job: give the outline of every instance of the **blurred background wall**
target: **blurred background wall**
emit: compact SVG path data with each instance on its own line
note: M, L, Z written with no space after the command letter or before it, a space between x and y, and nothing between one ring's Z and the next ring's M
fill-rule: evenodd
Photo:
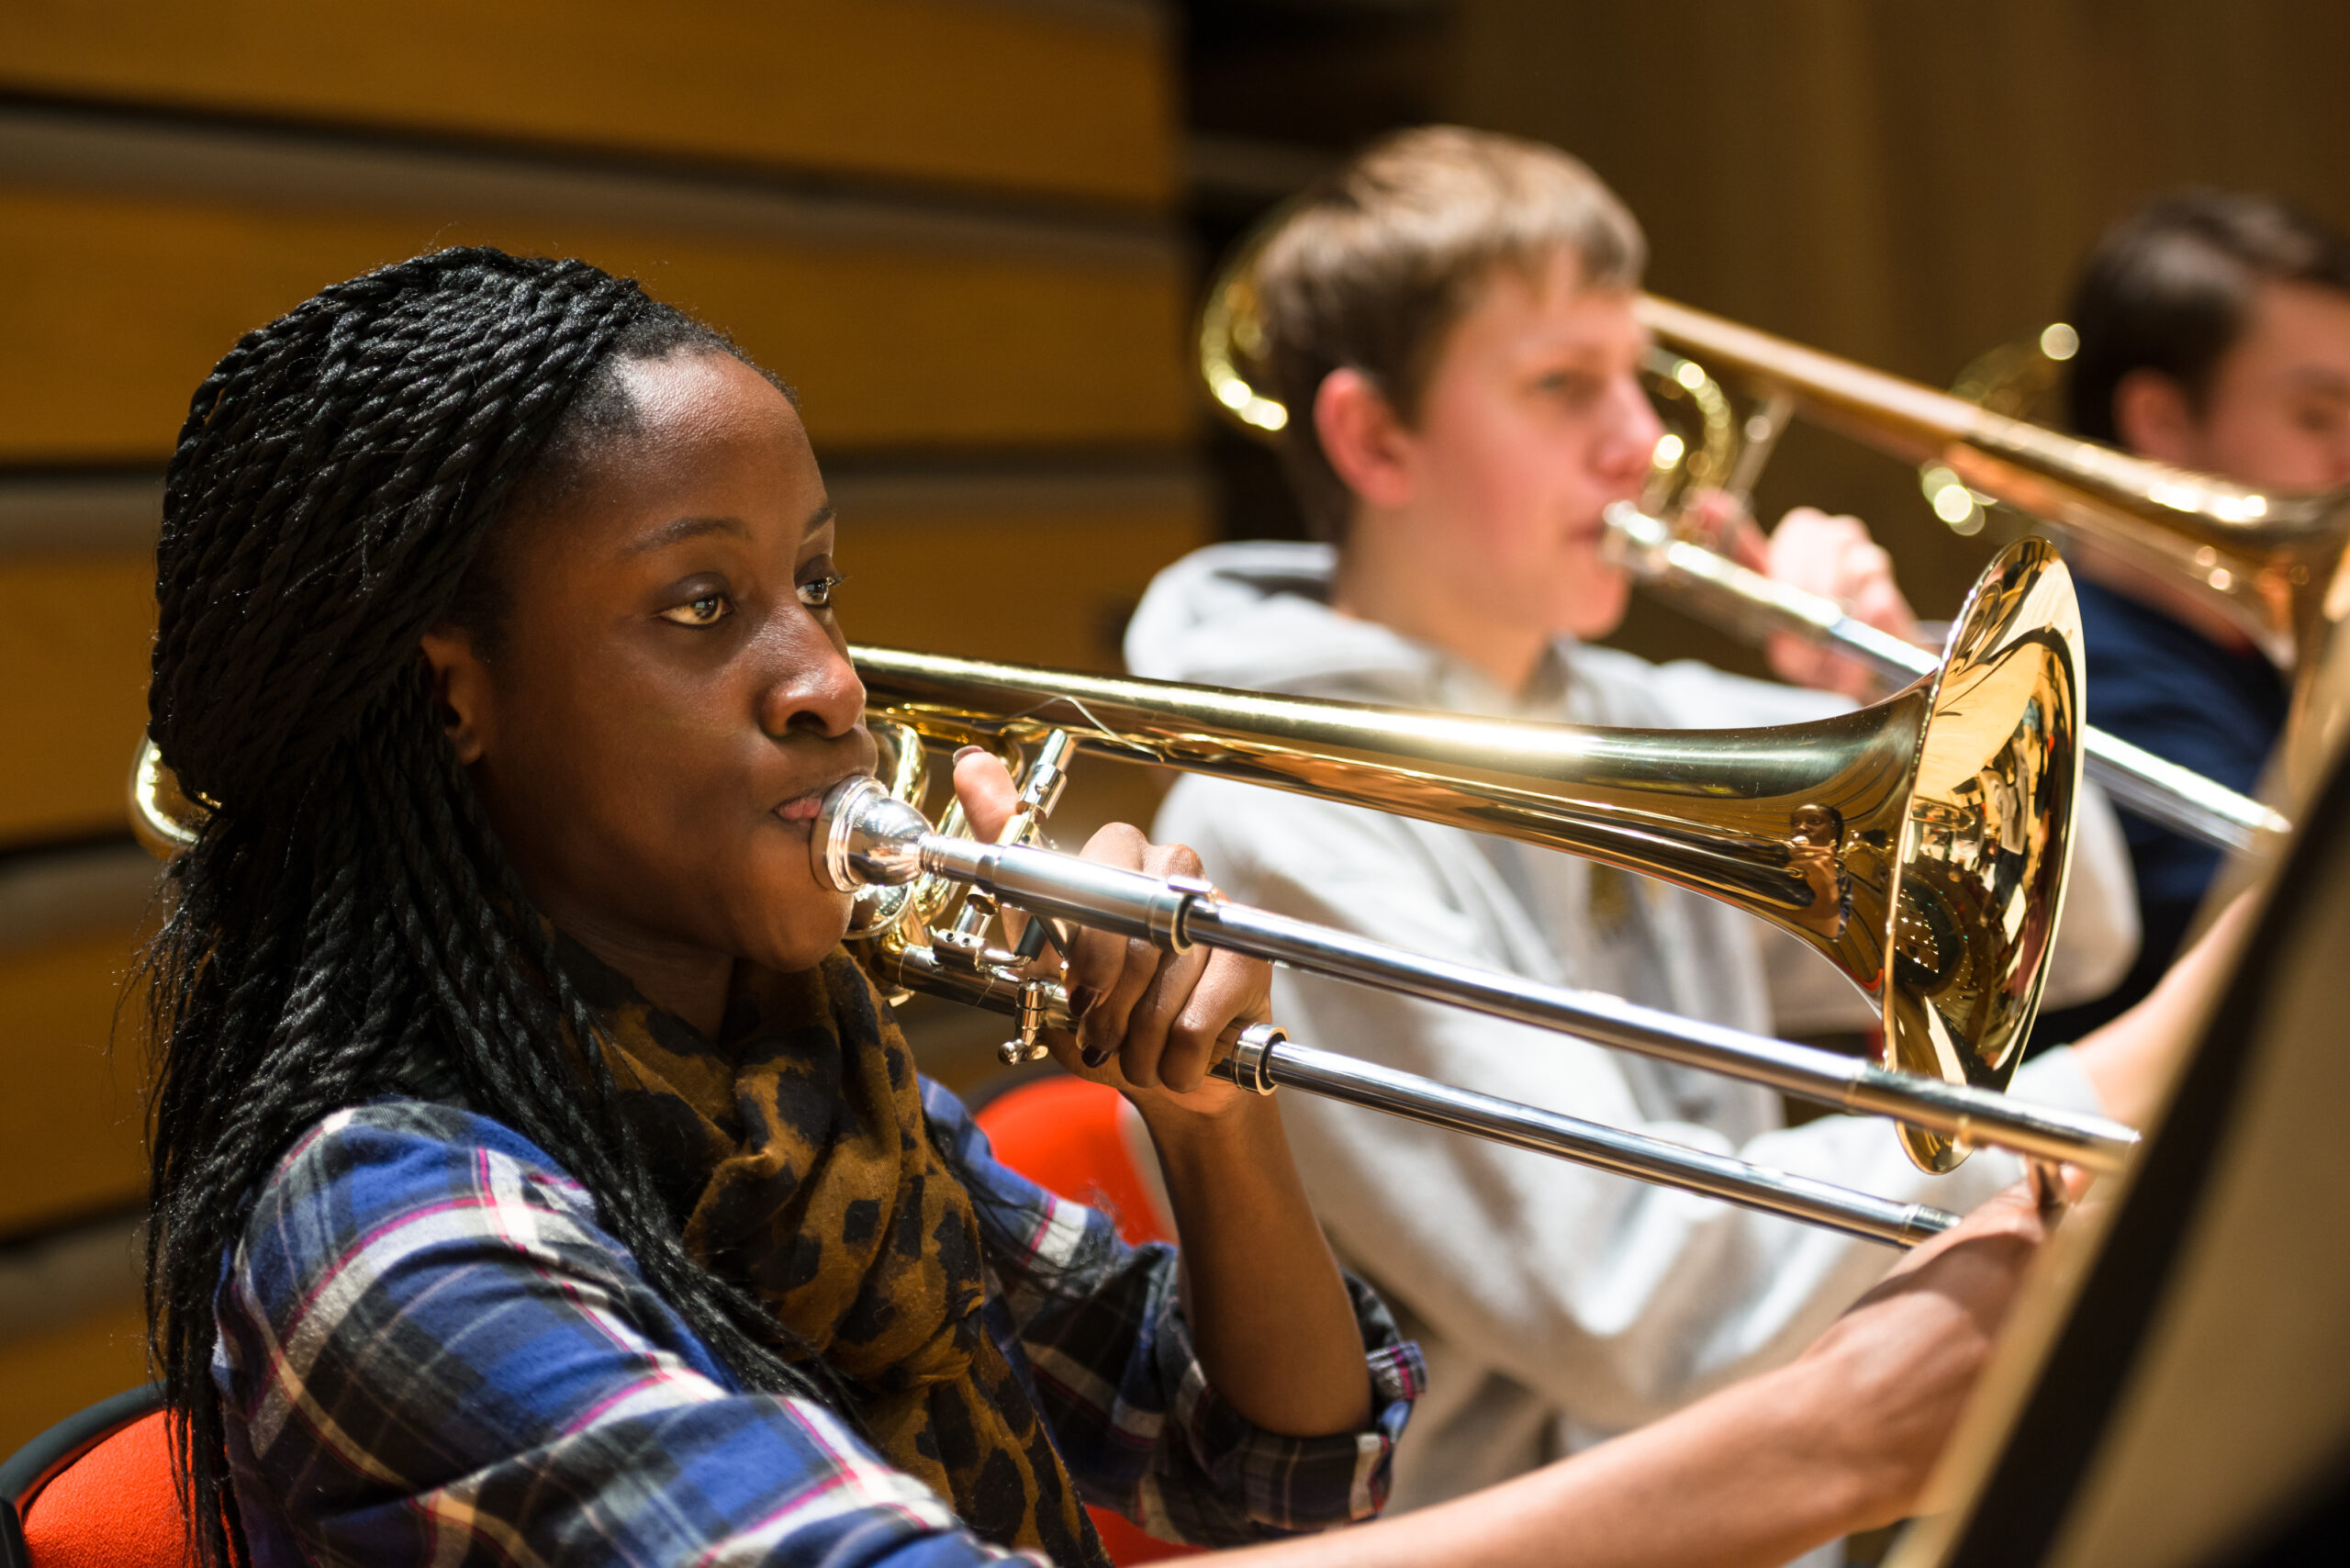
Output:
M1658 291L1930 383L2058 312L2071 264L2103 225L2146 194L2191 180L2276 189L2348 224L2350 9L2337 4L1990 0L1965 7L1896 0L866 0L296 4L296 0L0 0L0 1454L57 1417L141 1378L132 1227L141 1194L137 1010L117 1014L153 872L122 829L121 786L141 722L159 476L190 390L234 338L328 283L437 244L478 241L588 256L710 318L796 384L844 521L845 619L859 639L1110 668L1124 616L1155 569L1208 538L1296 532L1270 458L1211 420L1189 380L1182 342L1203 271L1248 224L1368 134L1440 118L1544 137L1580 153L1628 197L1651 231ZM1935 523L1908 472L1799 431L1765 482L1766 511L1804 500L1863 513L1891 543L1921 609L1946 613L1986 552ZM1111 766L1080 773L1066 818L1147 812L1152 781ZM1644 608L1620 640L1650 655L1748 655L1700 627ZM930 1059L956 1077L981 1070L990 1025L919 1015Z

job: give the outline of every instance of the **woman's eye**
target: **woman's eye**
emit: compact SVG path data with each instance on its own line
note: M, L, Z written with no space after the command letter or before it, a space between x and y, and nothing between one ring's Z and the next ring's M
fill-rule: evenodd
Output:
M693 627L705 627L714 625L732 612L732 604L723 594L705 594L661 612L663 618L677 624Z
M829 609L834 592L845 579L839 574L830 574L798 585L797 592L800 604L812 610Z

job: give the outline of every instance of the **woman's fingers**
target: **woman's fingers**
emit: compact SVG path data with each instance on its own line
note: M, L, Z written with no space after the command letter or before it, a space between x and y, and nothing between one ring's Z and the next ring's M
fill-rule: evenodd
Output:
M1223 1034L1235 1021L1264 1017L1270 996L1270 966L1201 947L1170 954L1146 941L1073 925L1062 973L1080 1065L1098 1070L1114 1055L1128 1087L1190 1092L1201 1087ZM1163 878L1201 876L1202 862L1187 846L1152 846L1131 825L1113 823L1098 832L1082 851L1085 860ZM1009 776L997 759L974 748L956 758L956 788L977 835L991 838L1009 819L1017 800Z
M1197 948L1172 955L1138 940L1128 945L1126 969L1104 1000L1098 1016L1089 1020L1089 1033L1081 1038L1090 1055L1099 1056L1113 1049L1119 1054L1121 1073L1136 1088L1158 1087L1162 1081L1160 1058L1174 1015L1206 966L1207 954ZM1140 869L1154 877L1198 877L1203 869L1198 856L1186 846L1142 846Z
M974 837L982 842L994 842L1013 815L1017 803L1017 789L1001 759L977 746L967 746L957 753L952 769L956 795L963 806Z
M1251 960L1199 947L1171 954L1151 945L1088 933L1079 938L1069 969L1073 1012L1082 1008L1076 1034L1085 1065L1099 1066L1115 1053L1121 1075L1130 1087L1189 1093L1203 1083L1223 1032L1237 1020L1263 1016L1270 994L1270 967ZM1097 835L1084 852L1088 859L1139 869L1153 877L1199 877L1203 868L1187 846L1151 846L1131 828L1115 823Z
M1080 925L1074 926L1070 950L1066 955L1065 980L1076 1037L1089 1065L1099 1066L1122 1036L1125 1015L1148 979L1148 973L1129 981L1128 971L1135 962L1134 943L1117 935ZM1081 858L1126 869L1142 869L1147 841L1132 825L1113 823L1102 827L1086 845Z
M1236 1024L1260 1022L1270 1014L1270 965L1239 955L1220 951L1210 958L1198 981L1192 985L1169 1029L1158 1067L1162 1082L1171 1090L1188 1093L1204 1081L1226 1030Z
M1181 1092L1196 1087L1205 1063L1186 1073L1181 1063L1168 1058L1170 1032L1214 956L1209 949L1195 946L1178 954L1155 954L1156 963L1136 993L1116 1041L1122 1075L1136 1088L1164 1087Z

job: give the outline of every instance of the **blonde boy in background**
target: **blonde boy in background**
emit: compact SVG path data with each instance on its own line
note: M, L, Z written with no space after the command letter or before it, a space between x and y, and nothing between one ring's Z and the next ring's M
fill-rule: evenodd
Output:
M1808 720L1850 705L1848 699L1588 646L1621 621L1628 583L1602 556L1602 509L1639 492L1661 427L1635 375L1646 340L1631 311L1645 246L1631 215L1585 167L1553 149L1466 130L1433 128L1377 143L1303 202L1265 250L1258 274L1277 393L1292 411L1286 456L1294 488L1325 543L1232 543L1198 552L1159 576L1129 628L1127 659L1142 676L1466 712L1612 725L1740 727ZM1395 1507L1455 1496L1641 1424L1796 1352L1886 1269L1893 1253L1792 1223L1322 1102L1300 1102L1290 1123L1312 1199L1338 1248L1401 1308L1427 1353L1432 1383L1397 1455ZM1192 844L1235 897L1449 958L1586 988L1751 1031L1866 1027L1869 1008L1822 960L1728 906L1551 851L1293 795L1187 778L1165 803L1158 836ZM1986 1152L1942 1180L1909 1167L1886 1124L1835 1116L1790 1130L1772 1092L1505 1024L1280 970L1275 1003L1304 1039L1441 1080L1883 1193L1965 1211L2018 1177L2014 1160ZM2051 994L2097 995L2127 969L2137 939L2126 858L2109 807L2087 807ZM1844 599L1895 632L1914 627L1884 554L1853 520L1796 512L1769 543L1774 573ZM2053 1052L2024 1068L2015 1092L2033 1101L2130 1117L2143 1112L2142 1073L2093 1049ZM1845 673L1814 660L1799 673L1829 684Z

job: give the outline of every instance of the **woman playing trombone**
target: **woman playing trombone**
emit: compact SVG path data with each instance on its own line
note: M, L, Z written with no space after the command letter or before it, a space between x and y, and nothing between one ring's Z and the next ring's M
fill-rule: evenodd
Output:
M1004 1171L953 1097L921 1080L869 986L839 949L848 906L812 879L807 826L822 793L873 759L834 608L836 522L790 395L720 335L594 267L466 250L424 256L330 288L239 342L196 392L167 482L150 735L208 817L173 868L174 909L151 960L162 1063L155 1102L151 1304L199 1550L207 1563L636 1561L1102 1560L1080 1501L1121 1507L1162 1534L1222 1546L1315 1531L1375 1513L1420 1367L1373 1298L1341 1277L1304 1204L1274 1105L1203 1078L1214 1039L1266 1005L1262 966L1082 935L1068 958L1079 1030L1056 1045L1066 1065L1118 1083L1142 1111L1168 1173L1182 1248L1125 1248L1103 1219ZM1293 1561L1443 1555L1498 1562L1651 1541L1660 1560L1765 1561L1907 1508L2037 1234L2031 1206L2012 1202L1932 1245L1801 1361L1589 1462L1528 1477L1471 1513L1268 1547ZM982 832L1009 810L1010 781L974 755L956 783ZM1087 854L1164 872L1196 863L1116 827Z

